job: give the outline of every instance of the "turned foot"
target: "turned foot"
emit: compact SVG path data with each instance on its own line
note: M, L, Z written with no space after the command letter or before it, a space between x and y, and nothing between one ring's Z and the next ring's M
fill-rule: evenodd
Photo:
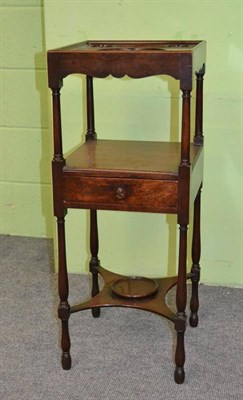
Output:
M96 271L92 273L92 294L91 292L92 296L93 297L99 293L98 277L98 273ZM91 309L92 315L94 318L98 318L100 315L100 307L96 307Z
M198 325L198 313L199 305L198 288L198 284L200 271L199 268L195 268L193 265L192 269L192 273L194 274L192 278L192 292L190 306L191 313L190 315L189 322L191 327L197 327Z
M69 332L68 321L70 314L70 307L68 303L62 304L59 307L59 317L62 318L62 333L61 338L62 358L62 366L64 370L69 370L71 367L71 363L70 348L71 346Z
M175 368L174 379L177 384L182 384L184 382L185 376L184 368L182 367L177 367Z
M71 367L71 357L69 352L63 352L62 357L62 366L64 370L69 370Z
M186 316L180 315L176 321L175 322L175 328L177 332L177 341L175 357L175 362L176 366L174 375L174 379L177 384L181 384L184 382L185 376L184 368L185 358L184 333L185 335L186 325Z
M98 306L97 308L93 308L91 309L92 313L92 315L94 318L98 318L100 315L100 309Z
M189 321L191 327L197 327L198 325L198 317L197 313L193 313L193 311L190 316Z

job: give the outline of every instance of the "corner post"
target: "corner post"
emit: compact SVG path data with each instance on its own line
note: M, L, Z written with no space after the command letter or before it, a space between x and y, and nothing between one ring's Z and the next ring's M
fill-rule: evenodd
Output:
M58 316L61 320L62 326L61 340L62 356L62 365L63 369L67 370L71 368L70 344L69 328L68 323L70 315L70 306L68 301L69 289L68 277L66 261L65 229L65 220L66 210L63 205L62 178L63 169L65 162L63 155L62 142L61 117L60 92L61 85L57 88L52 88L53 108L53 123L54 145L54 155L52 163L53 185L54 209L54 214L57 218L58 251L58 290L60 301L58 309Z
M99 266L98 249L99 251L98 229L97 216L97 210L93 209L90 212L90 245L91 259L89 265L90 271L92 275L92 286L91 293L92 297L99 293L98 277L98 273L97 269ZM87 126L86 141L97 140L97 135L95 131L94 105L93 84L93 78L90 76L86 76L86 84L87 106ZM96 307L91 310L93 317L98 318L100 315L100 308Z
M193 141L195 145L203 145L204 138L203 133L203 82L205 71L205 64L203 64L203 66L200 71L196 73L196 106L195 127L195 132L194 139Z
M185 311L187 299L187 288L186 284L187 274L187 234L189 219L189 204L190 182L190 106L191 90L182 89L182 124L181 147L181 158L179 166L178 201L178 220L180 233L179 246L178 278L176 295L177 317L175 323L175 327L177 334L177 342L175 356L175 361L176 365L174 377L176 383L180 384L184 382L185 376L184 368L185 358L184 336L186 328L186 316Z
M194 210L193 227L192 250L192 265L191 270L192 278L191 276L192 286L192 291L190 305L191 314L189 320L191 327L196 327L198 324L198 316L199 302L198 289L198 285L200 278L200 263L201 247L200 224L200 215L201 193L201 187L200 187L197 195L194 202Z

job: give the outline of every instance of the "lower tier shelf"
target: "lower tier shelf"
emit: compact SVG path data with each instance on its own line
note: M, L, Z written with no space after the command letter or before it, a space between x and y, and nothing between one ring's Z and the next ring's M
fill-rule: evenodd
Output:
M100 307L123 307L134 308L152 312L162 316L173 322L175 322L177 318L176 314L167 306L165 298L170 289L177 284L177 276L173 277L153 279L138 277L128 277L117 274L98 266L97 270L104 280L104 285L101 291L96 295L87 301L70 307L70 312L73 313L84 310ZM191 278L191 274L187 274L187 279Z

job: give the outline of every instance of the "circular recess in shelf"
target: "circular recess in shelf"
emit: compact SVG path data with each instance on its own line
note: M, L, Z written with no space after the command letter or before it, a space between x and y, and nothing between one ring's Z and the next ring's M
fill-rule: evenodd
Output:
M127 277L119 279L111 285L111 291L116 295L123 298L132 299L137 299L137 300L146 298L152 296L156 293L158 289L158 285L156 281L152 279L141 277L131 276L133 277Z

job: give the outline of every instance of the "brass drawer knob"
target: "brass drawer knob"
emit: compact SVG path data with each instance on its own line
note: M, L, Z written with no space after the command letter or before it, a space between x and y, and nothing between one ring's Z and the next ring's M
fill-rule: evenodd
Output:
M126 192L124 188L122 187L118 187L116 191L116 193L115 197L118 199L125 199L126 195Z

